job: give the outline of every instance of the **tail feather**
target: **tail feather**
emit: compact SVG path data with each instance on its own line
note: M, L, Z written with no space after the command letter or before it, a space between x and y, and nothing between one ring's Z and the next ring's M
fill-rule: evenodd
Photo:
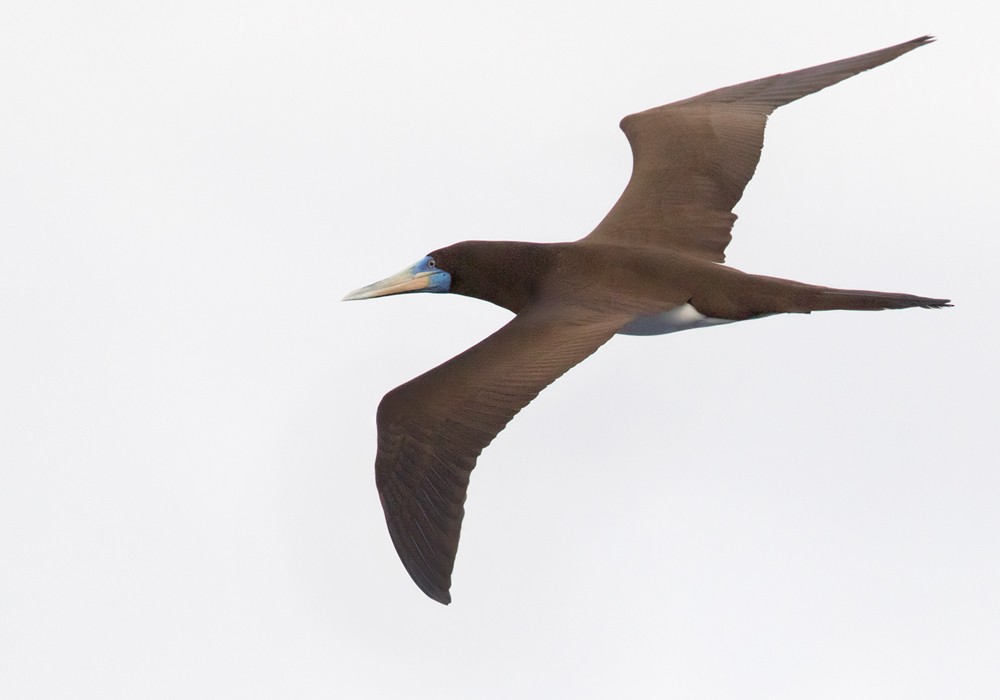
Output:
M848 290L820 288L811 297L810 310L873 310L900 309L916 307L923 308L940 308L952 306L949 299L930 298L908 294L857 290Z
M700 313L713 318L740 320L780 313L809 313L813 311L840 310L868 310L901 309L914 307L927 308L939 308L952 306L949 299L933 298L901 293L843 289L809 284L781 278L745 274L734 271L732 275L721 279L726 284L718 284L693 296L690 302Z

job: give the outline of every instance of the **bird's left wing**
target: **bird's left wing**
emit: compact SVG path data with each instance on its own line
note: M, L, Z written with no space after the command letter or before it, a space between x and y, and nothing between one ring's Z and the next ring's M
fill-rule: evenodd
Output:
M887 62L934 39L925 36L888 48L837 61L727 87L625 117L620 124L633 150L633 171L626 189L602 222L583 241L593 243L660 247L716 262L723 262L736 216L732 211L753 175L762 151L765 124L769 115L779 107Z
M507 325L463 353L389 392L382 400L377 413L378 445L375 469L376 481L391 538L408 573L428 596L446 605L450 600L451 575L457 550L469 477L480 453L519 411L545 387L597 349L632 317L570 305L550 303L525 309Z

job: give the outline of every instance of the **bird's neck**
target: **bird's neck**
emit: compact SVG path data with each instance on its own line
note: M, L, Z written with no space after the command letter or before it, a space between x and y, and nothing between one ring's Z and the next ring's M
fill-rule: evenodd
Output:
M461 275L450 291L456 293L488 301L518 313L535 298L541 286L556 264L558 256L558 245L521 242L497 242L477 241L474 246L463 252L472 274Z

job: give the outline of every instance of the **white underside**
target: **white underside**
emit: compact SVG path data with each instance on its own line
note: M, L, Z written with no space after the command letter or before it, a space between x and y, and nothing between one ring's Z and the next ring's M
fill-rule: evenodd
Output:
M724 324L734 322L731 320L708 317L700 313L690 304L685 304L658 314L638 317L620 329L617 334L634 335L659 335L691 329Z

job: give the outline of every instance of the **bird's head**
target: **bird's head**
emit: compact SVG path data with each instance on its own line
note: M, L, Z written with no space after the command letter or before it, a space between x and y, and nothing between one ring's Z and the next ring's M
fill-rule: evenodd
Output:
M543 244L503 241L464 241L433 251L410 267L388 278L351 292L343 300L364 299L403 293L424 292L451 293L485 300L518 313L535 296L538 284L553 265L556 247L552 244Z
M343 301L366 299L403 293L424 292L446 293L450 291L452 282L450 273L439 267L433 254L424 257L412 265L390 277L358 289L345 296Z

